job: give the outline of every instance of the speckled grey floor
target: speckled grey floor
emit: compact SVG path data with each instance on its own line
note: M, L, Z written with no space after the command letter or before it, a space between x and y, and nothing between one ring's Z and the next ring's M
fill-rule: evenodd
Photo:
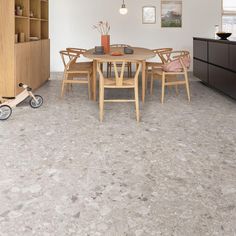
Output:
M0 236L75 236L156 236L160 235L191 236L219 235L236 236L236 102L204 86L196 80L191 82L192 102L188 103L183 89L178 97L170 89L163 106L159 103L160 89L156 84L154 96L148 95L146 104L141 106L142 122L136 124L133 104L115 104L106 106L104 123L98 123L98 104L88 100L86 87L77 87L63 100L59 99L60 81L52 80L36 92L43 96L45 101L44 106L38 110L32 110L26 101L15 109L9 121L0 123Z

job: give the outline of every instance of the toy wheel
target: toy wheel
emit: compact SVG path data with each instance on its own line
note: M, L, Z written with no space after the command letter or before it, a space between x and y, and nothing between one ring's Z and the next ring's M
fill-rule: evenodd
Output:
M12 109L11 107L7 105L2 105L4 106L0 106L0 120L6 120L10 117L12 113Z
M37 101L35 101L33 97L30 101L30 106L35 109L41 107L43 103L43 98L39 95L34 95L34 97L35 97Z

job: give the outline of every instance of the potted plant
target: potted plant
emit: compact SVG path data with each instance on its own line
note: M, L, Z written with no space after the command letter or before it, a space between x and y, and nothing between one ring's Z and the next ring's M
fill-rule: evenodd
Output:
M110 51L110 36L109 34L110 30L110 26L108 22L106 21L102 21L98 22L98 24L93 26L93 28L97 30L101 35L101 46L105 47L104 48L104 52L106 53L109 53Z

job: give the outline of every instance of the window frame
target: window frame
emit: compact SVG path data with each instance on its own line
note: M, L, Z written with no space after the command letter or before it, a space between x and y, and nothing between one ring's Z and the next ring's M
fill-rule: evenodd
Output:
M226 16L236 16L236 10L234 11L224 11L224 0L221 0L221 9L222 7L221 14L221 27L223 30L223 17Z

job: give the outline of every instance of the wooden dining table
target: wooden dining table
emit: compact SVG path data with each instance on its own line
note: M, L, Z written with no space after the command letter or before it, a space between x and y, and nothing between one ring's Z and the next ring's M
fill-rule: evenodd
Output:
M94 48L87 51L83 54L83 56L91 60L93 60L93 68L92 87L92 94L93 100L97 101L96 100L97 84L97 61L102 59L107 60L115 60L113 59L120 60L131 60L140 61L142 64L142 100L143 104L145 102L146 86L146 60L147 60L156 56L156 55L152 50L144 48L137 47L133 47L131 48L135 51L134 52L133 54L124 54L124 48L118 47L111 48L111 52L108 54L100 55L94 54L95 50ZM121 52L122 54L123 55L119 56L112 56L111 53L114 52Z

